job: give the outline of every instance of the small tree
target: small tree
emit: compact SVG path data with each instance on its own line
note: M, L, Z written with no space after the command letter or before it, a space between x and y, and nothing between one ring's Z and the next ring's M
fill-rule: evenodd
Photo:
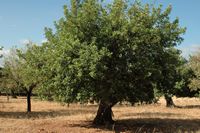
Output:
M31 97L33 89L35 89L40 80L38 76L38 72L36 68L38 68L38 64L37 59L39 59L35 53L37 53L37 47L36 45L28 44L25 50L19 49L13 49L8 57L5 58L4 69L6 70L7 74L7 79L9 83L14 82L18 88L22 90L26 93L27 99L27 112L31 112Z

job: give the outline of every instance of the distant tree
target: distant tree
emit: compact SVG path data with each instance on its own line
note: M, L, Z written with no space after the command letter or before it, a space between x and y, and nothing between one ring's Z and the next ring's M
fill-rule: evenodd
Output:
M3 75L3 71L2 66L0 66L0 75L0 79ZM3 47L0 47L0 51L1 55L0 53L0 60L3 56L2 52L3 48ZM1 65L3 64L0 64Z
M163 91L167 94L169 87L174 87L163 78L167 76L169 80L173 74L168 75L168 72L174 71L177 63L172 59L176 58L177 52L173 47L181 43L183 39L180 35L185 32L184 28L179 27L178 18L171 22L169 18L171 7L169 7L164 11L161 10L161 6L157 8L137 2L132 5L130 5L123 0L114 0L113 4L106 6L97 0L86 0L79 2L75 0L71 0L71 8L64 7L64 17L55 23L56 30L53 34L53 29L45 28L46 37L48 41L42 45L43 54L41 58L46 61L40 71L47 74L42 78L46 79L41 90L51 90L54 98L62 102L86 101L91 98L95 99L100 102L97 114L94 120L94 124L98 124L113 123L112 114L112 107L120 101L124 100L133 102L140 102L144 101L149 102L154 99L154 86L160 84ZM159 82L162 78L162 83Z
M0 94L1 96L2 89L1 85L2 83L3 71L2 67L0 65ZM4 47L0 47L0 52L3 53L1 52L3 48ZM0 60L1 59L3 55L1 54L0 56Z
M1 70L2 74L1 79L0 86L2 93L7 95L7 98L9 102L9 97L11 94L12 98L17 98L16 92L17 92L19 88L18 87L14 80L10 79L6 69L4 69L4 66Z
M2 80L2 84L1 84L4 89L5 89L7 94L10 95L12 95L13 98L17 98L15 94L16 90L18 89L18 85L16 83L14 79L17 79L16 70L17 64L16 55L16 51L13 49L11 49L11 51L9 55L4 56L3 63L2 75L3 74Z
M179 81L177 83L176 81L175 89L176 87L175 96L180 97L195 97L198 93L198 92L191 89L190 88L191 81L194 77L195 79L195 73L190 66L188 61L187 62L186 60L182 66L178 68L179 74L179 78L178 76Z
M37 53L37 48L38 46L32 44L28 44L25 50L19 49L14 49L11 51L9 56L5 58L4 67L5 70L7 75L6 79L8 84L14 83L17 87L15 87L25 92L27 97L27 112L31 112L31 97L33 89L35 89L40 80L38 76L38 71L36 71L39 66L38 65L37 59L39 59L35 53Z
M3 73L3 69L4 68L0 67L0 96L3 91L2 83Z
M1 51L0 58L4 57L3 56L2 52ZM3 49L3 47L0 47L0 51L4 50Z
M192 56L190 56L189 63L189 65L194 72L195 76L196 77L192 78L191 82L189 86L190 86L191 91L198 92L198 94L195 94L200 96L200 49L199 49L196 54L195 54Z

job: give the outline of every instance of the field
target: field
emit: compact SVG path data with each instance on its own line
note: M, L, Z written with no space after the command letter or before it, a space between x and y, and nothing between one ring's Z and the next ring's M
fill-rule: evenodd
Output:
M166 108L164 99L161 98L157 104L136 106L118 105L113 108L114 115L114 119L117 120L115 125L109 126L100 127L96 127L92 125L92 121L95 115L97 109L97 105L81 105L73 104L68 107L55 102L40 101L34 97L32 100L32 110L33 112L29 114L25 113L26 109L26 99L23 97L18 97L18 99L10 99L8 102L6 97L0 95L0 133L71 133L90 133L99 132L97 133L106 132L110 133L115 132L123 132L144 133L142 132L150 133L154 133L193 132L200 132L200 99L194 98L174 98L174 102L179 107L173 108Z

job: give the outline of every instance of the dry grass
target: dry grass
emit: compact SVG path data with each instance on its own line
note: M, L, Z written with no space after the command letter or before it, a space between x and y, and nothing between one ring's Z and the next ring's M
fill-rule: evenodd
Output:
M0 132L5 133L65 133L63 132L70 133L70 132L77 133L110 132L125 132L144 133L142 132L151 133L156 133L191 132L200 132L200 99L192 98L174 98L175 104L179 106L176 108L166 108L164 99L161 99L158 104L150 105L145 105L133 107L129 106L122 105L120 106L118 105L113 108L114 115L114 119L117 120L116 124L112 126L102 127L94 127L91 122L95 115L97 109L97 105L72 105L69 107L60 105L59 103L43 101L40 101L36 99L32 99L32 113L28 114L25 113L26 109L26 99L22 97L15 99L11 99L7 103L6 97L0 96Z

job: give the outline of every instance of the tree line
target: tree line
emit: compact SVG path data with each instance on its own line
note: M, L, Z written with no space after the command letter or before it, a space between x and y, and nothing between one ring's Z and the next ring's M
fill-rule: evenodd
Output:
M156 6L149 4L143 4L138 1L133 3L129 3L124 0L116 0L111 4L106 5L103 1L95 0L71 0L71 7L64 6L64 16L55 22L55 30L49 28L45 28L45 34L47 41L40 45L35 44L30 42L25 48L13 48L8 56L4 57L4 65L1 69L1 89L8 90L16 89L26 94L27 98L27 112L31 112L31 96L33 92L38 94L41 98L54 100L65 103L81 102L83 103L92 99L100 104L93 124L114 123L112 116L112 107L118 103L123 101L127 101L133 104L140 102L150 103L154 102L160 96L165 96L167 107L174 106L172 96L185 97L198 97L200 90L199 86L200 54L192 55L188 61L181 56L181 51L176 48L183 40L182 36L185 32L186 28L180 26L178 17L172 21L170 17L172 7L170 6L163 10L162 6Z

